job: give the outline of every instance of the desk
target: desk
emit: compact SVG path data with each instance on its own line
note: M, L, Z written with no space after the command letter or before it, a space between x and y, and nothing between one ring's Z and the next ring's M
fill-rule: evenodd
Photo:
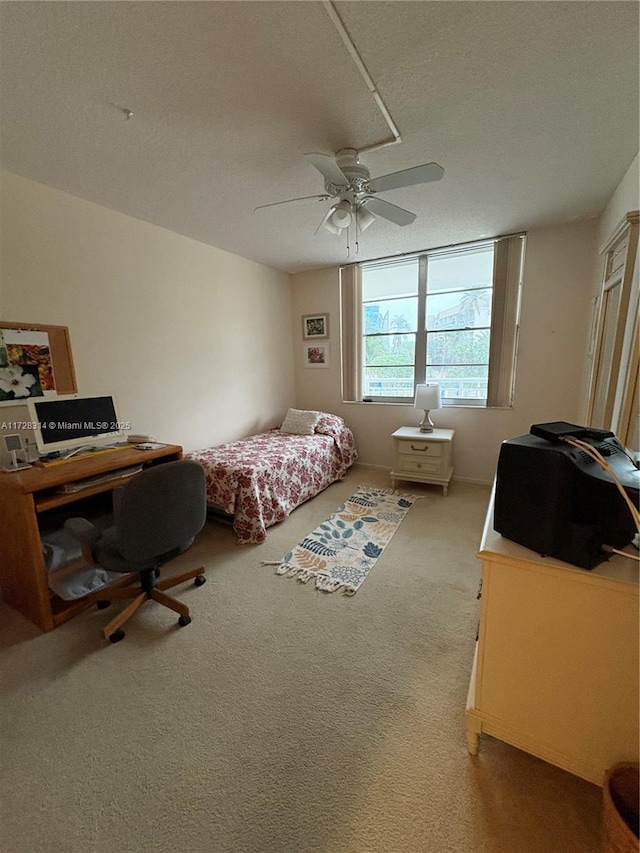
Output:
M619 761L638 761L638 679L639 657L638 618L638 566L635 562L618 555L588 571L550 557L545 558L503 537L493 529L493 500L492 496L478 556L482 561L482 578L480 628L467 703L468 750L474 755L478 750L478 735L484 732L601 786L607 769Z
M61 493L55 490L62 485L141 463L156 464L182 459L182 447L175 445L166 445L159 449L143 451L129 445L107 453L98 453L43 467L36 467L18 472L0 473L0 518L2 529L0 536L0 590L5 601L44 631L49 631L71 618L97 600L98 593L73 601L64 601L49 589L40 536L41 526L52 511L73 504L70 514L82 515L82 506L87 498L110 492L128 480L120 479L95 484L79 492ZM125 585L131 578L126 575L113 586Z

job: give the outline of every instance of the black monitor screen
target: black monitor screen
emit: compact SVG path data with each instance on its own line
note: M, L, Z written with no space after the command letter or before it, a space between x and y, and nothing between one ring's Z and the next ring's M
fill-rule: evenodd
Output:
M62 441L92 437L121 431L112 396L78 398L63 400L46 400L34 402L43 444L47 445Z

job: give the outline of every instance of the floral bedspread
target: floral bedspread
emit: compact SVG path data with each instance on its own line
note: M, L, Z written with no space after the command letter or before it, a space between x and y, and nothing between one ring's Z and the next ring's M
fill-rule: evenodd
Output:
M313 436L284 434L276 429L237 441L190 453L184 456L200 463L205 471L208 504L233 515L233 527L241 543L260 544L266 537L266 528L285 519L298 506L344 476L357 457L353 434L340 417L323 413Z

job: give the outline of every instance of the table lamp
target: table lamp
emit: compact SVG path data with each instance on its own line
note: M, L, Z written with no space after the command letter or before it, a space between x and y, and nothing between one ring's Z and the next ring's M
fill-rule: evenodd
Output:
M439 384L417 384L414 405L415 408L424 410L424 417L419 427L421 432L431 432L435 429L430 417L430 410L440 408L441 406L441 393Z

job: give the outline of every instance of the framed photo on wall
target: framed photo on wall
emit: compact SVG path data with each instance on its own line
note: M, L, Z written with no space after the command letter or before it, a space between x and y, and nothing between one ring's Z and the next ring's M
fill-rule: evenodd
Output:
M325 368L329 367L330 361L330 348L328 343L318 343L314 344L304 344L303 361L305 367L314 368Z
M310 339L327 339L329 336L329 316L326 314L319 314L315 315L309 315L303 316L303 337L305 340Z

